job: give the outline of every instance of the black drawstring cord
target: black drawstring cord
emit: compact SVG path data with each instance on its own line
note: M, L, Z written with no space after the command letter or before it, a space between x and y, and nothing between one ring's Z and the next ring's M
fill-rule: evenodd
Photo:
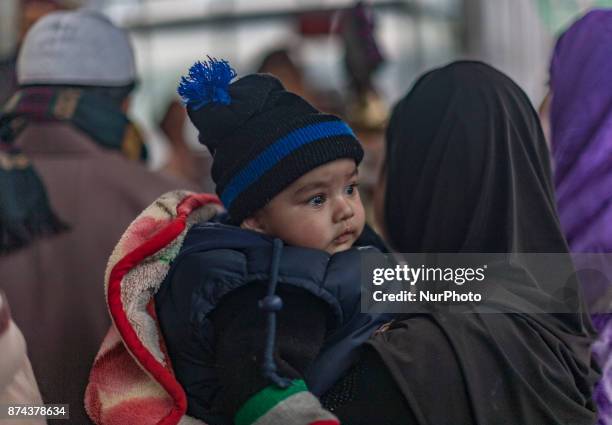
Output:
M273 239L273 249L270 274L267 295L262 299L258 303L259 308L267 314L267 327L266 338L263 356L262 371L263 376L267 378L280 388L287 388L290 384L292 380L279 376L277 372L278 370L274 358L274 351L276 331L276 312L281 310L283 306L282 298L275 294L278 278L278 272L283 245L283 242L279 239Z

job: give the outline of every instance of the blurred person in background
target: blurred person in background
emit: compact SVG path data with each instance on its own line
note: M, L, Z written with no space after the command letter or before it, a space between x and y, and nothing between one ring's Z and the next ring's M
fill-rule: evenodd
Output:
M315 100L304 82L303 71L290 56L289 48L278 48L270 51L264 54L260 64L256 72L261 73L269 73L277 77L283 84L287 90L300 96L307 100L312 104Z
M1 354L0 359L0 406L21 404L40 405L42 400L27 353L26 343L22 333L12 319L8 302L2 291L0 291L0 350ZM47 421L43 418L27 418L22 417L13 420L1 419L2 425L44 425Z
M16 91L18 87L15 68L18 48L30 27L43 16L54 11L73 8L79 6L80 0L1 0L0 5L0 105L4 104L7 99Z
M550 66L550 91L540 110L544 127L548 128L555 176L556 197L561 224L571 251L575 253L612 253L612 108L612 37L612 10L593 10L570 26L559 38L554 49ZM593 394L599 409L599 424L612 424L612 328L609 279L602 281L595 275L582 277L582 288L592 313L593 324L600 334L593 346L593 354L602 368L602 377ZM608 263L599 265L610 271L610 265L605 256L596 256L598 260ZM579 261L588 256L576 256Z
M15 66L18 41L18 34L19 30L18 19L20 11L20 2L17 0L4 0L0 5L0 104L3 104L6 99L14 92L17 86L15 71Z
M28 342L32 364L45 403L70 403L70 422L80 424L88 423L83 406L83 395L91 363L103 337L110 324L103 294L103 280L106 261L123 230L139 213L162 193L179 188L190 188L189 184L148 171L143 161L146 150L137 130L125 114L136 78L133 50L127 35L104 16L91 11L52 12L39 20L28 33L20 50L17 63L18 92L5 104L0 121L0 285L11 301L14 318Z
M159 127L169 143L170 151L168 160L161 170L165 174L188 181L197 186L201 191L214 194L215 184L211 177L212 157L207 148L198 143L195 147L189 140L191 133L197 132L189 120L185 109L178 99L171 99L159 124ZM197 134L193 134L193 138L197 139Z
M377 92L374 82L374 75L385 62L383 55L375 37L375 24L373 12L370 7L359 1L356 5L343 13L340 18L339 30L345 51L344 64L348 80L347 113L350 121L359 123L362 128L379 130L385 127L388 117L388 109Z
M362 2L357 2L353 7L343 12L340 16L338 29L344 48L344 66L348 80L346 118L354 130L364 149L364 159L360 167L360 191L366 212L366 220L377 229L373 212L372 200L384 154L384 136L389 114L388 108L378 93L375 87L374 77L376 73L384 63L384 58L375 36L375 23L372 9Z
M303 67L293 59L293 54L295 50L289 47L280 47L269 51L263 55L261 62L256 71L258 73L268 73L273 75L281 81L288 91L296 94L305 99L315 107L321 111L338 115L343 115L344 113L342 102L338 93L332 90L321 90L314 87L308 81L304 73Z

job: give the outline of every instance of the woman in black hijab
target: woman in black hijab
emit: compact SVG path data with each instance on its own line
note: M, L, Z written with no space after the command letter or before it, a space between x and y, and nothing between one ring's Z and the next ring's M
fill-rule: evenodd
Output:
M527 263L505 261L489 269L488 278L496 280L501 289L491 296L490 313L446 313L438 310L421 314L404 314L370 340L359 365L323 399L345 425L383 424L388 425L431 424L435 425L500 424L543 425L561 424L582 425L595 423L596 415L590 392L598 373L591 367L590 348L593 332L589 319L583 312L581 299L578 295L572 309L562 308L563 300L541 283L539 271ZM567 253L567 247L559 227L551 183L547 149L538 118L524 92L506 76L483 63L458 62L425 74L395 107L387 133L386 164L382 176L384 195L383 229L394 250L406 253L545 253ZM555 312L535 314L524 309L526 305ZM569 291L576 290L570 279Z

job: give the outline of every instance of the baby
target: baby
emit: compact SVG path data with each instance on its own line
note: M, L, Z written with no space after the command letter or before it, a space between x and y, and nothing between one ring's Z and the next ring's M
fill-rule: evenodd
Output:
M242 221L241 227L261 232L280 239L290 245L323 250L331 254L349 249L358 238L363 230L365 222L365 215L357 187L358 170L355 159L338 159L310 170L271 199L266 205Z
M359 258L356 250L351 250L364 230L365 216L358 190L358 168L364 152L348 125L335 116L321 113L300 97L287 91L272 75L252 74L230 83L236 74L226 61L196 62L179 87L191 120L198 129L200 141L208 147L214 157L212 176L219 196L228 212L227 216L193 226L155 300L159 322L177 378L187 393L188 413L211 425L237 423L258 425L279 423L314 424L318 420L335 422L333 415L323 409L311 392L320 395L349 367L353 350L384 320L360 311ZM300 418L304 415L310 418L286 423L287 417Z

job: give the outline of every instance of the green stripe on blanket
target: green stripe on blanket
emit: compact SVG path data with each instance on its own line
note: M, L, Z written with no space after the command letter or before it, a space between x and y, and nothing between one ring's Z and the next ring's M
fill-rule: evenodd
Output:
M335 417L329 412L322 408L318 399L308 391L303 380L295 380L288 388L282 389L275 386L267 387L249 399L236 414L235 425L275 425L310 424L319 421L336 421Z
M253 396L240 408L235 417L235 425L251 425L260 417L273 408L280 402L299 392L308 391L304 380L294 380L288 388L283 389L276 386L268 386Z

